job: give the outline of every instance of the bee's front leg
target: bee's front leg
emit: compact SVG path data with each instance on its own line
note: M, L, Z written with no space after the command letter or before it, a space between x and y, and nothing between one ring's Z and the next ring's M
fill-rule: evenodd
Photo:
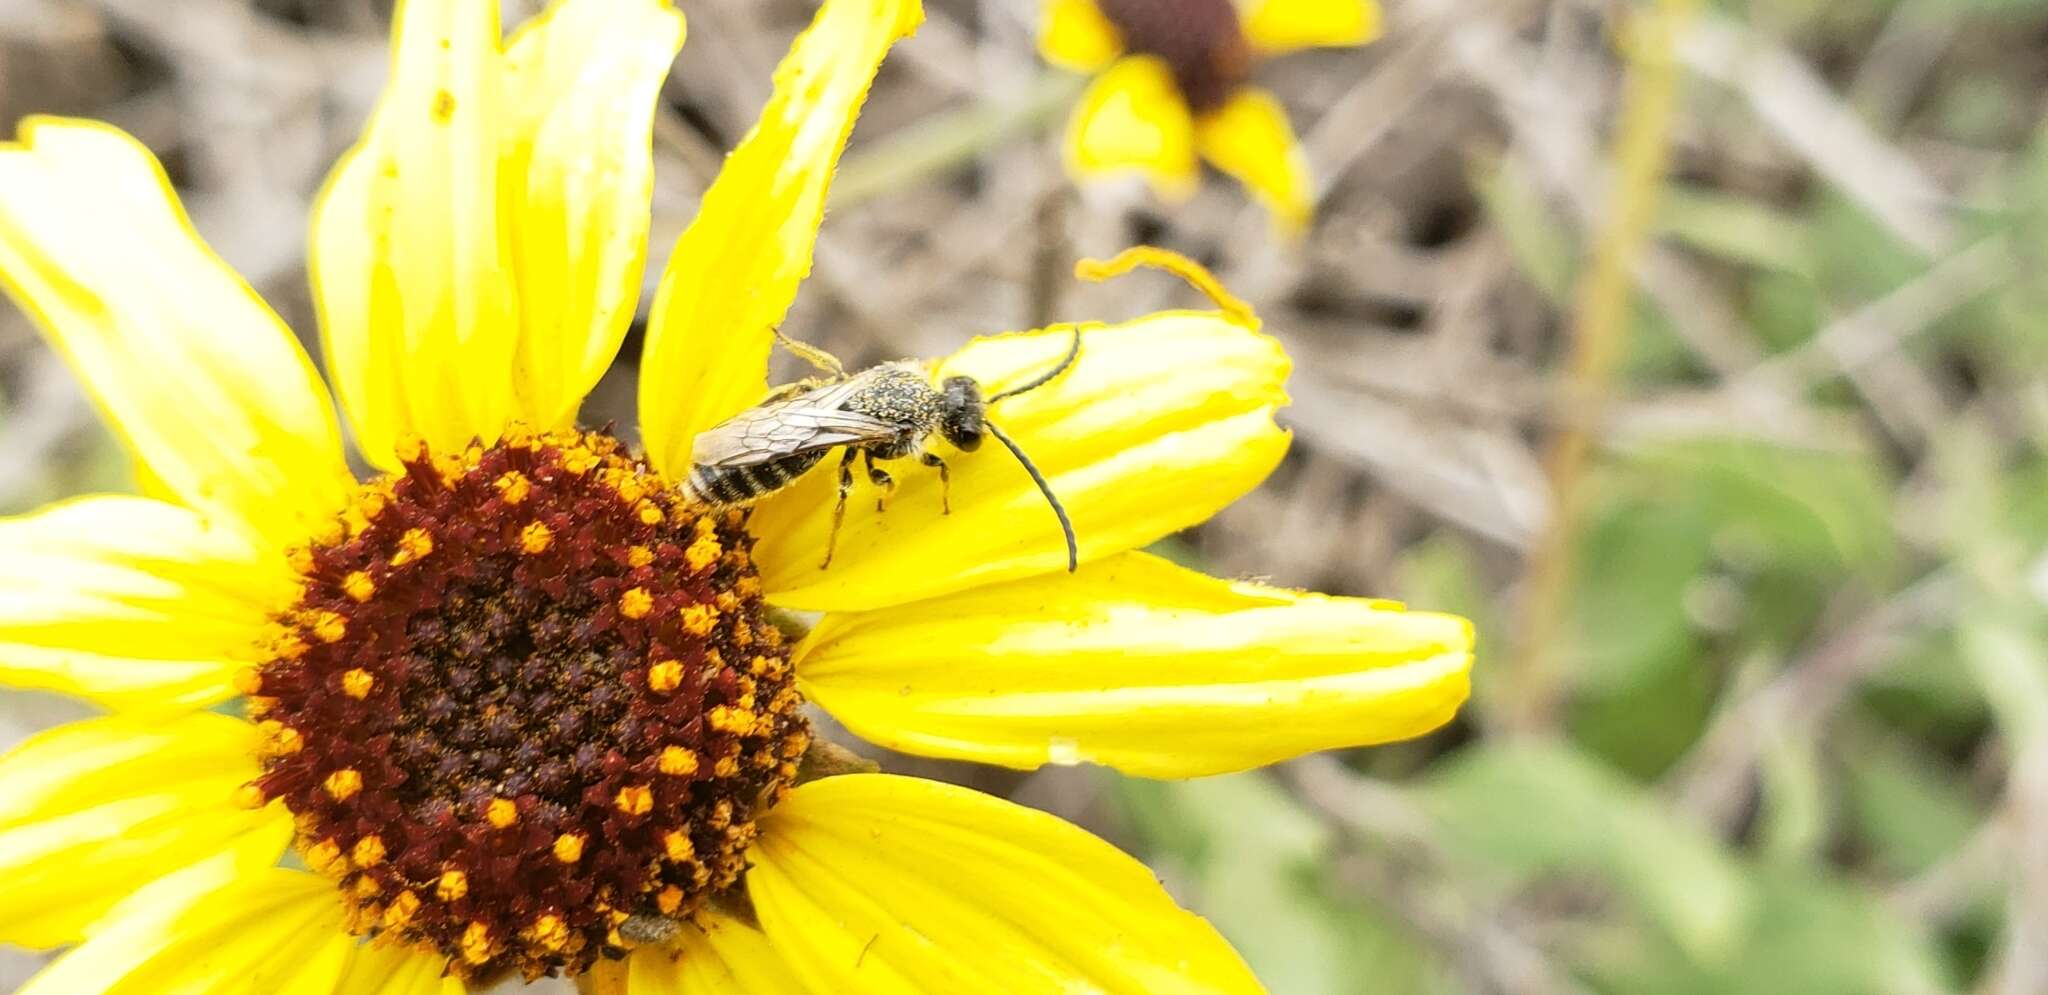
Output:
M845 450L839 466L839 475L837 495L827 549L819 569L826 569L829 565L836 549L836 538L842 523L848 499L854 482L853 465L858 449L849 445Z
M866 450L861 450L866 473L871 482L885 493L877 495L877 513L883 512L885 497L893 493L894 481L892 476L875 465L873 452Z
M934 468L938 471L941 483L942 514L950 515L949 492L950 488L949 469L947 464L938 456L928 451L919 454L919 460L923 465Z

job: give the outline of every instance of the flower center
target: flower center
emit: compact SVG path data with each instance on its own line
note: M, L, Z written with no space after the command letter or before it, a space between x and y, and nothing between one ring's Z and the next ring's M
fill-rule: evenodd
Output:
M1250 74L1251 53L1233 0L1097 0L1098 7L1122 36L1129 51L1157 56L1169 65L1188 104L1196 113L1218 109Z
M689 503L606 435L513 435L497 446L438 456L416 446L402 473L366 483L334 529L293 556L305 584L300 602L282 616L272 659L243 678L267 738L258 798L281 798L298 819L297 846L308 866L339 881L354 930L444 952L457 975L482 979L515 967L528 976L585 969L597 955L624 951L618 927L634 914L686 918L739 878L757 817L784 792L809 741L782 634L767 621L742 516Z

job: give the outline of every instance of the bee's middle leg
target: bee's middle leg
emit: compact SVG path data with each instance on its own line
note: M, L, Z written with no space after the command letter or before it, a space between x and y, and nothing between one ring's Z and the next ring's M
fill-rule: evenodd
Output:
M826 552L819 569L826 569L829 565L836 549L836 538L842 523L848 499L854 483L853 466L858 450L850 446L845 448L844 454L840 462L837 495Z
M919 460L923 465L934 468L938 471L941 485L942 514L950 515L950 502L949 498L950 480L948 465L938 456L929 452L919 453Z
M875 465L873 453L864 449L861 452L865 466L865 472L872 483L884 492L877 495L877 513L883 512L886 495L893 494L894 480L890 474Z

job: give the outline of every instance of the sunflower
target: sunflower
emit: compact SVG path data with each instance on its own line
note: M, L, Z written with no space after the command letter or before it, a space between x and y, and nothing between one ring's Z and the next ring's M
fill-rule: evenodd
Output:
M143 496L89 495L0 523L0 682L82 696L108 713L44 732L0 760L0 942L69 950L24 992L427 993L561 972L611 992L1256 991L1236 953L1127 855L1053 817L946 783L836 768L808 729L806 701L890 749L1022 768L1087 761L1154 778L1242 770L1303 752L1414 736L1447 720L1467 694L1470 628L1456 617L1207 578L1134 550L1204 518L1260 481L1282 457L1285 356L1252 315L1187 263L1140 251L1094 275L1159 262L1203 285L1218 305L1088 328L1077 367L995 412L1070 506L1084 560L1076 574L1033 483L1013 461L953 452L950 514L934 479L907 473L885 511L857 501L823 570L833 482L816 473L745 513L710 509L680 496L694 435L762 397L772 335L808 267L831 173L883 55L920 20L916 0L827 0L776 73L773 97L710 188L658 286L641 370L642 453L573 420L631 321L645 259L654 100L683 36L683 18L661 0L562 0L506 39L493 0L412 0L397 6L391 81L361 140L335 168L312 217L310 260L328 373L366 475L352 474L329 390L284 324L197 236L149 152L106 124L39 117L0 151L0 279L77 372L132 455ZM932 367L997 389L1033 378L1064 352L1068 330L983 337Z
M1308 163L1279 99L1247 81L1258 59L1306 48L1364 45L1379 34L1379 10L1374 0L1045 0L1038 45L1044 58L1058 66L1096 75L1072 114L1063 145L1069 171L1080 181L1129 173L1141 175L1161 198L1175 202L1191 196L1199 176L1198 157L1244 183L1287 231L1305 227L1313 205Z

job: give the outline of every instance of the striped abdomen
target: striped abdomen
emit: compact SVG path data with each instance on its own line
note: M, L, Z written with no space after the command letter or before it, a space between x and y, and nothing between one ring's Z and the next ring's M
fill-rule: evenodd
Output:
M714 506L743 505L757 500L784 488L820 461L827 450L815 450L765 462L735 466L695 465L685 483L685 491L695 499Z

